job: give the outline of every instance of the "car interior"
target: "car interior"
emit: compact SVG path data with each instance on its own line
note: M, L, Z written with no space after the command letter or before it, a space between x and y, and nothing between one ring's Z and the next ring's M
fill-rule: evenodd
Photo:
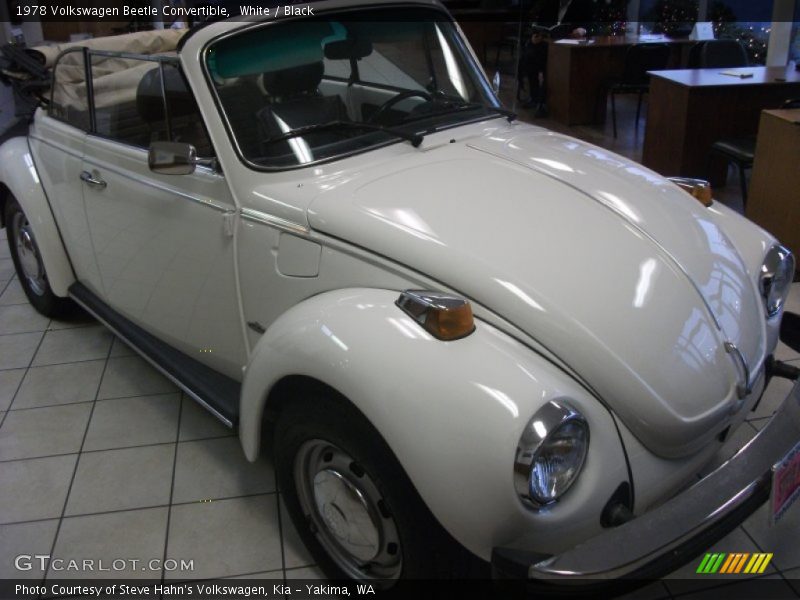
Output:
M302 21L264 31L260 29L219 41L210 47L207 57L208 73L237 149L245 160L257 166L284 168L359 150L392 139L381 127L397 128L442 113L454 106L481 102L481 92L475 82L461 77L463 67L449 47L445 31L436 24L407 23L404 27L386 27L384 23L350 23ZM156 141L186 142L195 146L199 156L208 157L215 155L197 106L178 64L170 59L175 53L163 52L157 56L137 58L90 52L96 135L145 149ZM56 64L51 115L89 130L89 111L82 52L63 55ZM293 132L313 127L299 135Z

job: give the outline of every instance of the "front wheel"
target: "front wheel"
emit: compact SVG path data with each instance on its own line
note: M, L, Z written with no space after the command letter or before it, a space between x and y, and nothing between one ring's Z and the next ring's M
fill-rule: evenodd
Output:
M426 507L391 451L375 429L360 412L342 400L323 396L290 404L281 414L275 428L275 457L279 485L291 517L303 541L321 568L333 579L351 579L372 582L381 587L390 587L399 579L422 579L470 575L464 569L477 561L447 534Z
M63 315L72 307L72 303L69 299L56 296L50 287L42 258L33 230L27 217L14 197L10 196L6 201L5 210L5 221L10 252L21 285L27 297L36 310L45 316L52 317Z

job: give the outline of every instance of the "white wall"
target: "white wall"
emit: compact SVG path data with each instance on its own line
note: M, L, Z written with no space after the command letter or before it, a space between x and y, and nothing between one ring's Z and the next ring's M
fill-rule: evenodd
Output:
M791 37L796 0L775 0L773 7L773 17L766 61L767 66L785 66L788 62L791 43Z

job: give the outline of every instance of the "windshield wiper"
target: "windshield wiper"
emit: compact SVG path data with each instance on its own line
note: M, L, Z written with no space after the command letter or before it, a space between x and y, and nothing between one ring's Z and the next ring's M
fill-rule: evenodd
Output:
M371 123L355 121L347 121L337 120L324 123L320 123L296 128L282 134L265 139L265 143L269 143L283 141L315 132L333 129L348 128L382 132L397 136L410 142L413 147L417 147L422 143L424 135L417 133L410 133L402 130Z
M512 122L518 118L516 113L505 108L487 105L476 102L465 102L461 104L458 104L443 112L455 112L465 110L483 109L483 110L503 116L510 122Z

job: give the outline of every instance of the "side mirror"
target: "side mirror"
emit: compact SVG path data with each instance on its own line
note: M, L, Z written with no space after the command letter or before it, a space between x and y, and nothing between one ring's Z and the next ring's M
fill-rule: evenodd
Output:
M496 71L492 79L492 88L495 94L498 94L500 90L501 83L501 79L500 72Z
M197 153L195 147L190 144L176 142L158 141L152 143L149 149L148 158L149 169L157 173L172 175L187 175L193 173L198 162Z

